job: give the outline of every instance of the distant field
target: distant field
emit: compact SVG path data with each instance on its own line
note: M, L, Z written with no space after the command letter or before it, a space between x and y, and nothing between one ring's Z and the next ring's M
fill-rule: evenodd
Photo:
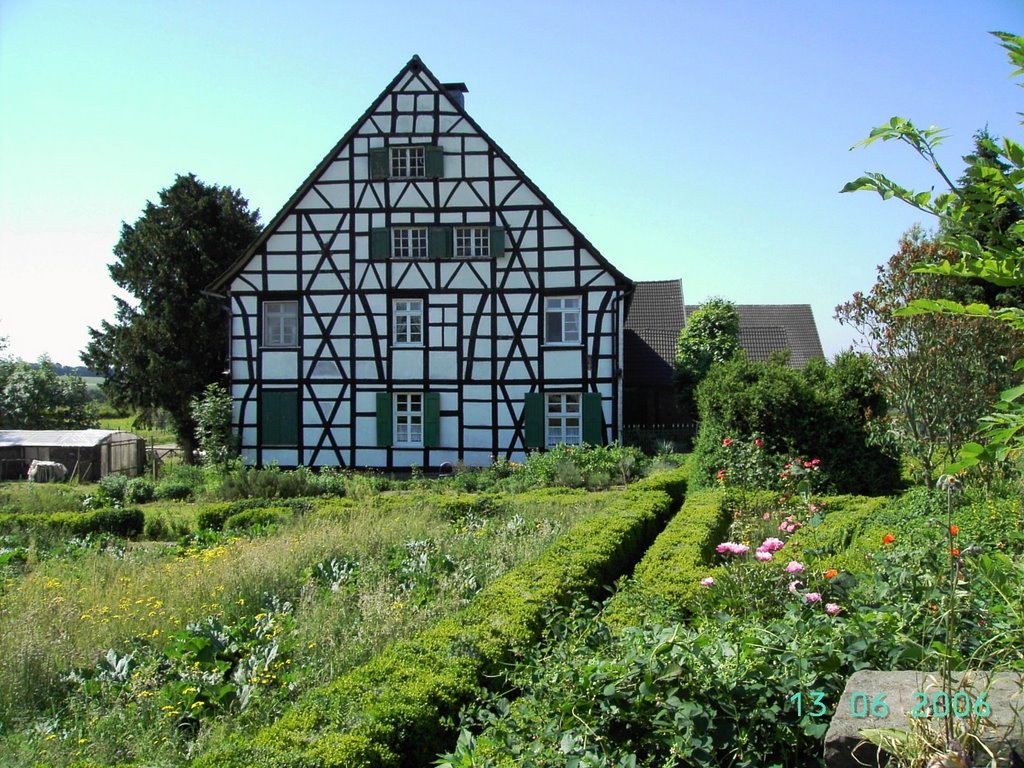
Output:
M135 426L136 416L125 416L121 417L100 418L100 428L132 432L155 444L176 444L177 440L173 432L168 429L153 429Z

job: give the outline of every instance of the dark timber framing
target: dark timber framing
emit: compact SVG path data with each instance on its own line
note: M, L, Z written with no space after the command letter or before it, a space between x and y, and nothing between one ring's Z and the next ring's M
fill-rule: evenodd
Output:
M443 461L483 464L495 457L522 458L528 450L524 409L526 394L576 392L599 404L604 441L618 439L621 420L621 338L625 298L633 283L610 264L470 117L460 103L464 87L449 92L415 56L323 160L242 257L211 287L230 295L232 390L244 456L255 462L314 466L437 467ZM484 258L379 259L372 252L373 231L412 226L437 229L467 226L491 228L492 254ZM377 429L381 393L430 393L431 409L439 402L437 446L410 448L379 444ZM441 175L411 178L371 178L371 151L420 143L443 150ZM295 447L263 445L259 405L270 390L298 391L299 422ZM299 301L298 348L269 348L262 345L262 304L279 298ZM544 301L547 296L579 296L581 343L549 344L544 341ZM395 298L423 298L423 345L393 345L393 310Z

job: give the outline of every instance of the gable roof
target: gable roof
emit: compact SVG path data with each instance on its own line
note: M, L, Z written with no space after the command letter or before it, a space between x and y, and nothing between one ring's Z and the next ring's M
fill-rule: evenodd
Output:
M625 384L629 386L672 386L673 377L676 341L684 322L684 310L681 281L677 280L636 281L627 313L624 330L624 364Z
M661 280L657 281L636 281L629 305L624 330L624 383L628 386L672 386L676 343L688 316L698 309L700 305L684 305L681 280ZM800 368L812 359L825 359L810 304L786 304L781 305L735 305L740 319L739 343L751 361L767 361L774 352L790 349L789 366Z
M736 308L740 319L739 343L751 361L766 361L776 352L790 350L788 362L791 367L801 368L812 359L824 359L824 354L810 304L747 305L737 304ZM699 305L690 305L685 308L687 317L698 309Z
M335 159L391 93L411 74L422 75L430 86L450 102L459 114L509 167L574 236L578 238L600 264L623 286L632 286L633 282L608 261L501 148L476 122L465 110L462 95L468 90L464 83L442 84L424 64L418 55L414 55L331 150L325 156L251 245L228 269L209 286L209 290L220 290L234 278L263 246L288 215L302 200Z

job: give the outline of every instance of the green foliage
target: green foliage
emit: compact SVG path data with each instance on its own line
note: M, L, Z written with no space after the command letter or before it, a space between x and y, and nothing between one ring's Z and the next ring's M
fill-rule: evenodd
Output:
M562 444L542 452L538 451L529 454L525 465L516 465L508 469L515 479L511 482L522 488L532 488L549 486L579 488L602 489L614 484L627 484L640 475L648 461L639 449L614 443L606 446L573 446Z
M897 141L908 146L935 170L948 190L935 195L903 188L880 173L870 173L846 185L842 191L873 190L885 199L896 198L939 219L940 243L955 252L955 258L923 263L917 270L922 273L981 280L1007 289L1024 285L1024 229L1018 216L1024 209L1024 146L1006 137L999 142L983 134L977 137L977 151L964 158L967 164L962 186L953 183L940 163L936 152L944 135L938 128L921 129L905 118L894 117L886 124L875 128L859 146L866 146L878 140ZM1001 460L1024 447L1024 388L1014 387L1003 391L993 411L981 419L986 439L992 450L978 450L978 444L971 444L970 452L962 454L958 469ZM915 298L900 314L905 317L931 314L994 318L1016 332L1024 331L1024 308L1017 306L994 308L982 303L965 304L957 300L927 298ZM1004 32L994 32L1015 67L1014 77L1024 73L1019 63L1024 59L1024 38Z
M130 504L143 504L152 501L155 497L155 488L152 482L143 477L137 477L129 480L125 488L124 497L124 501Z
M100 479L98 484L99 488L106 497L115 502L121 502L125 499L125 495L129 479L127 476L119 474L109 474Z
M688 492L682 506L645 554L634 571L632 580L621 590L608 608L607 619L613 625L623 627L639 622L643 608L653 599L670 603L678 610L685 610L686 605L699 593L701 579L713 576L720 571L713 563L715 545L721 541L733 517L723 503L723 495L716 491Z
M54 364L44 356L36 365L0 359L0 428L37 430L90 428L97 425L96 409L90 401L84 380L76 376L59 376Z
M952 259L953 255L925 239L918 228L903 236L899 250L878 272L878 279L869 294L856 293L852 300L836 308L836 318L859 331L881 374L880 380L887 408L871 424L875 440L895 454L902 453L913 459L921 479L930 486L939 467L953 460L962 445L976 433L978 420L1003 388L1013 382L1012 366L1008 361L1024 345L1024 336L1006 333L1004 328L993 321L939 313L900 315L895 312L914 300L935 299L951 288L949 278L913 271L916 264Z
M232 459L238 455L235 436L232 429L232 399L230 393L218 383L210 383L204 390L202 396L194 397L191 401L191 415L195 424L197 443L203 454L203 460L206 465L226 471Z
M780 467L795 457L821 460L823 485L843 492L886 493L898 485L898 465L878 447L868 444L866 428L879 402L872 386L872 373L862 356L839 356L834 364L807 365L803 370L792 369L779 360L763 363L738 358L715 366L698 389L700 425L694 453L694 484L706 488L718 482L718 472L733 463L739 468L740 462L732 457L734 453L751 450L760 439L756 461L743 470L755 474L750 479L760 481L767 467Z
M144 513L138 509L103 508L86 512L57 512L49 514L31 514L9 513L0 514L0 532L9 533L43 532L53 534L82 536L94 533L109 533L133 539L142 533L144 524Z
M734 358L741 350L739 343L739 315L733 303L719 298L712 298L687 318L685 327L681 329L676 345L675 366L676 382L680 404L685 418L693 418L695 414L695 391L713 365Z
M472 700L485 676L497 674L507 661L536 641L546 606L565 602L580 593L595 593L634 563L672 509L672 500L685 486L685 471L645 480L623 494L621 501L575 527L549 547L538 561L512 571L480 592L462 615L442 622L412 638L395 643L383 653L324 688L306 695L275 724L244 743L240 740L207 753L197 761L196 766L237 765L266 766L307 762L336 766L365 766L422 765L455 739L451 722L461 706Z
M177 176L173 184L160 192L159 203L148 202L141 217L132 225L123 224L110 274L115 283L134 297L134 303L115 296L117 307L115 323L103 322L99 329L90 329L91 340L82 356L84 362L106 378L102 388L116 407L152 411L161 407L168 412L187 460L191 460L195 429L190 407L191 400L222 375L224 351L223 342L227 332L227 317L219 300L201 293L242 254L259 233L258 212L250 212L246 200L234 189L205 184L193 175Z
M690 626L677 623L656 623L615 632L590 610L567 614L555 610L545 625L546 643L512 673L512 684L524 693L513 701L501 693L491 694L468 720L455 752L442 756L436 766L523 766L546 765L607 766L802 766L814 763L827 724L797 714L789 699L795 692L817 689L835 700L842 689L842 634L822 615L808 612L766 625L750 620L704 620Z

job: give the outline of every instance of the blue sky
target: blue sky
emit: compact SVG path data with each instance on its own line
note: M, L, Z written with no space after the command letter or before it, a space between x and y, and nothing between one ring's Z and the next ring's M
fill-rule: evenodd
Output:
M575 0L496 2L261 2L4 0L0 5L0 329L14 356L75 364L90 327L113 315L115 289L106 272L123 221L131 223L180 172L239 189L267 222L412 55L417 53L440 80L467 82L467 110L603 254L633 279L681 278L688 304L718 295L739 303L811 303L828 356L850 345L853 336L832 319L833 307L874 282L875 267L894 253L900 234L922 217L910 209L866 193L839 195L840 187L866 170L880 170L909 186L932 186L929 168L895 145L849 151L872 127L897 114L950 129L942 157L955 176L978 128L1020 139L1024 99L990 30L1024 33L1024 4L1019 0L699 2Z

